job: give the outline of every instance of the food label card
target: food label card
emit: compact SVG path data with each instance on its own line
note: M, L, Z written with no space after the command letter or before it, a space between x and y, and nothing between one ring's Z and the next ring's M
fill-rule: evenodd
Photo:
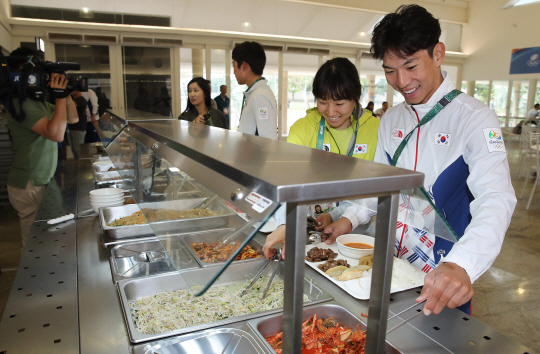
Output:
M252 192L244 199L251 204L253 209L258 212L261 213L269 207L272 203L271 199L266 198L259 194L255 192Z

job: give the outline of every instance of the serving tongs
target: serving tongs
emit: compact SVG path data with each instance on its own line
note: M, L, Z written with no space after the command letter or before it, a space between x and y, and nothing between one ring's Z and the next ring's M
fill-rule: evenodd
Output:
M219 196L216 194L211 198L207 198L192 208L193 209L207 209L210 204Z
M254 219L251 219L251 220L237 230L229 234L223 236L217 241L218 245L213 248L217 251L226 245L237 239L240 235L244 234L244 231L254 226L254 224L258 221Z
M387 331L386 334L388 334L392 332L398 328L409 322L413 319L419 316L425 312L421 311L420 311L415 314L394 327ZM388 318L387 322L394 318L417 306L417 305L421 304L427 300L427 298L420 302L416 303L413 305L400 312L389 318Z
M281 249L277 249L272 257L268 259L261 269L253 278L246 288L240 293L240 297L244 296L258 280L271 263L277 259L278 263L282 260L281 255ZM261 300L264 299L270 287L274 277L280 265L278 264L272 274L268 281L267 285L262 296Z

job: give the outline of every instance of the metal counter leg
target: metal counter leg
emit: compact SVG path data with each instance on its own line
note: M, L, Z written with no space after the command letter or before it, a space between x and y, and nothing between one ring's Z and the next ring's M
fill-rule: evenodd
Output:
M370 297L369 304L369 313L366 342L366 354L384 353L386 335L391 283L396 226L399 195L390 195L392 196L379 197L378 202L374 254Z
M307 223L306 219L307 211L307 207L303 205L301 206L294 203L287 203L286 230L286 245L284 275L284 281L285 285L284 296L283 335L283 353L300 353L301 349L302 331L301 325L302 321L303 304L304 284L304 271L305 241Z

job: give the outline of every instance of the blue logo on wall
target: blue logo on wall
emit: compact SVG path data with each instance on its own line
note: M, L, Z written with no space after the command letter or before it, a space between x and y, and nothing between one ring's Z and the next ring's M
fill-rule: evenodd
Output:
M521 74L540 73L540 47L533 47L529 48L515 49L512 52L511 61L510 74Z

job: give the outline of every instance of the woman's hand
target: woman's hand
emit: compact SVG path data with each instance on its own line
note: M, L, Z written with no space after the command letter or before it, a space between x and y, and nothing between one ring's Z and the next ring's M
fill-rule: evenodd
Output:
M275 248L272 248L275 244L280 243L283 245L282 249L282 253L281 255L284 260L285 254L285 225L280 225L275 231L268 235L265 244L263 248L263 252L266 258L269 259L271 258L276 250Z
M205 118L201 115L197 116L193 121L195 123L201 124L205 124L206 121Z

